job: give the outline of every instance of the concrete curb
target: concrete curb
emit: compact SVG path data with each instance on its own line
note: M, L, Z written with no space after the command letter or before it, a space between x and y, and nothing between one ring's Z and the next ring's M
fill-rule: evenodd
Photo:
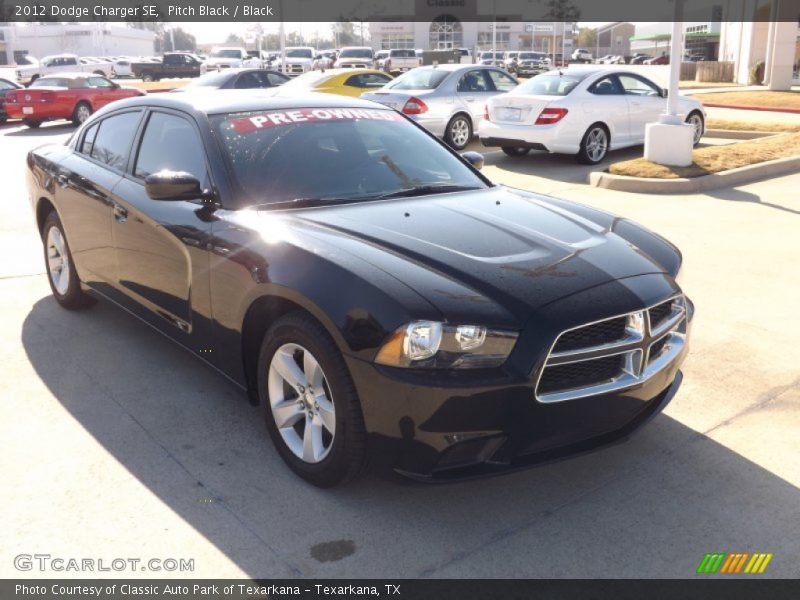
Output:
M704 137L731 139L744 140L757 139L787 132L772 132L745 130L707 129L704 133Z
M768 107L744 105L738 105L724 104L702 101L704 107L734 109L739 110L757 111L796 114L800 114L800 109L775 107Z
M592 172L589 177L589 185L614 190L635 193L664 194L686 194L697 193L715 189L748 183L762 178L781 175L800 170L800 156L793 156L774 160L695 178L686 178L664 179L632 177L612 174L605 172Z

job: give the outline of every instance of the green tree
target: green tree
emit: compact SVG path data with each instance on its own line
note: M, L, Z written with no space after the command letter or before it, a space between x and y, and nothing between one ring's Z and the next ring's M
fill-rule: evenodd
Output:
M596 46L597 34L597 30L586 27L581 27L577 34L575 43L577 48L593 48Z
M244 39L240 36L232 32L226 37L225 43L233 46L244 46Z
M172 51L187 51L192 52L196 51L197 46L195 36L178 27L172 28L172 33L168 30L162 27L154 40L154 49L156 53L160 53ZM174 39L174 48L171 46Z

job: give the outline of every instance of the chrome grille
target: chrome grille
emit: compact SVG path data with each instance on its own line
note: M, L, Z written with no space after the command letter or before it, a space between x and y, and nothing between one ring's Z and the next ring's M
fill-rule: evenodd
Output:
M544 403L564 401L613 392L642 383L669 365L684 347L687 328L686 299L682 296L677 296L642 310L601 320L564 331L556 339L541 371L536 386L536 399Z

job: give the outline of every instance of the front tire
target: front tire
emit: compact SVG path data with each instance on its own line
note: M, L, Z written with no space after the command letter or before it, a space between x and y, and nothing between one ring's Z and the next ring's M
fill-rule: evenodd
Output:
M697 146L700 142L704 133L704 120L702 114L696 111L692 111L687 117L685 122L693 126L694 127L693 146Z
M51 290L57 302L63 307L70 310L75 310L84 308L94 304L95 300L83 292L60 219L55 211L51 211L46 217L42 232L46 269Z
M359 399L345 362L335 343L324 328L310 316L298 312L284 316L273 324L264 337L258 359L258 394L267 428L274 444L283 461L299 476L314 485L325 488L336 486L351 480L361 473L366 463L366 437Z
M521 157L526 155L530 152L530 148L508 146L504 146L500 149L507 155L513 157Z
M445 141L454 149L458 151L462 150L468 145L472 138L472 124L470 119L466 115L460 114L454 116L447 125L445 132Z
M72 118L72 122L77 126L82 125L92 114L92 108L87 102L83 101L77 104L73 112Z
M579 151L576 156L577 161L582 164L593 165L600 163L606 156L608 151L610 140L610 136L606 127L600 123L596 123L588 128L581 141Z

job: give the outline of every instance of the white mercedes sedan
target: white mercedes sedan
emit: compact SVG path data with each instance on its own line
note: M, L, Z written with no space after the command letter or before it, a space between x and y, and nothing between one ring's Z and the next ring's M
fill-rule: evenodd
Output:
M483 145L499 147L509 156L523 156L533 149L556 153L573 154L580 163L591 164L602 162L608 151L644 143L645 124L657 121L666 109L666 91L639 73L618 68L594 66L551 70L531 78L511 91L488 100L478 134ZM701 102L681 95L679 102L680 118L694 127L694 144L699 143L705 128L705 112Z

